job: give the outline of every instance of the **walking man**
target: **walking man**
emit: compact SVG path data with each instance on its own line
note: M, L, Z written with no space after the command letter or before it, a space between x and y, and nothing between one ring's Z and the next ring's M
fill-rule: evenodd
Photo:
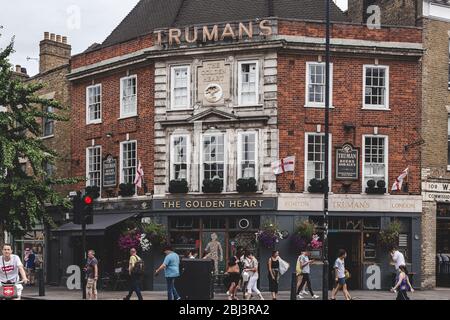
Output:
M300 266L301 264L302 276L302 281L299 287L298 286L297 298L300 299L304 299L303 295L308 293L303 289L305 285L306 284L311 295L313 299L317 299L320 297L317 295L315 295L312 289L310 277L310 265L315 261L309 259L310 253L307 251L303 251L299 258Z
M390 249L391 258L394 263L396 272L398 276L400 272L400 266L406 266L404 255L394 246Z
M180 259L178 255L173 250L170 246L166 246L163 250L166 256L162 264L155 272L156 277L160 271L165 270L165 276L167 284L168 300L182 300L178 293L175 287L175 281L180 275ZM195 281L195 279L192 280Z
M93 250L89 250L88 252L88 256L84 270L86 274L86 295L88 300L97 300L98 298L97 288L98 274L98 261L95 257L95 251Z
M27 275L28 278L30 282L29 284L30 286L34 286L35 282L35 262L36 256L32 249L26 247L24 256L25 268Z
M141 292L140 283L141 277L143 273L143 263L141 258L137 254L136 249L132 248L130 251L129 268L130 284L130 288L127 296L122 299L125 300L130 300L131 297L134 291L135 292L139 300L143 300Z
M348 291L346 281L345 259L347 256L346 250L342 249L339 251L339 255L335 262L334 266L335 274L335 279L336 285L332 292L332 295L331 300L336 300L336 296L338 291L343 290L344 296L346 300L350 300L352 299Z

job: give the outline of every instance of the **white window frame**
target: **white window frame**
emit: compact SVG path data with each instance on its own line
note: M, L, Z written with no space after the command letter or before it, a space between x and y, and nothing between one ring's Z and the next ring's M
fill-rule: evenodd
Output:
M255 106L260 105L260 61L258 60L243 60L238 62L238 76L237 74L238 81L238 106ZM242 103L242 65L244 64L256 64L256 73L255 77L256 81L255 85L256 101L253 103L248 103L246 104Z
M86 90L86 124L97 124L102 123L102 85L100 84L95 84L97 85L92 85L87 87ZM100 119L90 120L90 110L91 104L90 106L89 100L90 96L89 95L89 91L92 89L99 87L100 93Z
M366 164L365 157L365 145L366 147L365 139L373 137L378 138L384 138L385 144L385 151L384 155L385 159L384 158L385 164L385 175L386 189L386 193L389 193L389 185L388 187L389 181L388 173L389 171L389 137L386 135L381 135L367 134L362 136L362 170L361 175L362 193L365 194L366 185L365 182L365 162Z
M122 77L120 80L120 119L122 119L137 116L138 100L138 80L137 75L129 75L131 76ZM134 78L136 83L136 93L135 112L131 113L125 113L123 109L124 108L123 101L123 85L125 80L131 79Z
M382 110L386 111L390 110L389 104L390 88L390 71L389 66L385 65L379 65L367 64L363 66L363 108L361 109L374 110ZM367 90L366 83L366 72L367 68L384 68L386 77L385 82L386 87L385 94L385 103L384 105L380 105L366 104L366 88Z
M210 136L217 136L222 135L224 139L224 167L223 188L223 192L227 192L228 170L228 159L227 154L228 150L227 145L227 136L226 132L216 132L214 133L209 133L201 134L200 139L200 190L202 190L203 183L204 179L204 166L203 168L204 160L204 155L203 148L204 138Z
M243 144L243 139L245 135L253 134L255 137L255 152L255 178L258 184L259 180L259 148L258 144L259 142L259 138L258 131L252 130L249 131L242 131L238 132L237 151L237 162L238 160L237 167L237 179L243 178L242 177L242 166L243 154L242 150Z
M128 141L124 141L120 142L120 183L125 183L124 179L123 168L123 145L126 144L131 143L135 143L136 147L136 175L137 173L139 161L138 158L138 147L137 140L130 140ZM136 186L135 188L135 193L136 191Z
M315 65L324 65L324 69L326 72L326 63L324 62L306 62L306 74L305 103L305 107L321 108L325 108L325 89L324 92L324 102L322 103L314 102L310 102L309 99L310 69L310 66ZM329 90L330 94L330 107L332 107L333 103L333 63L330 63L330 86ZM324 87L326 87L326 73L325 71L324 78Z
M316 135L325 136L325 134L324 133L314 132L306 132L305 135L304 161L304 192L307 193L308 191L308 187L310 186L307 174L308 170L308 137L312 135ZM329 138L329 152L328 156L329 160L328 166L329 172L328 183L329 181L329 188L330 194L332 191L332 176L333 178L332 169L332 149L333 151L332 144L332 136L330 133Z
M46 117L42 117L42 137L40 138L49 138L54 137L55 133L55 121L56 120L52 119L50 121L52 124L52 131L51 133L46 135L45 131L46 121L47 118ZM44 112L50 113L54 113L55 111L55 109L51 106L44 106ZM51 111L48 111L47 108L51 108Z
M187 166L186 173L187 177L186 180L189 184L191 180L191 174L190 176L191 171L190 167L191 163L191 154L190 135L188 134L172 134L170 137L170 180L174 180L175 178L175 172L174 167L175 161L174 142L176 138L183 137L186 139L186 168Z
M101 195L102 185L102 180L103 178L102 173L103 168L102 157L102 146L100 146L96 145L98 146L93 146L86 148L86 187L90 186L90 178L89 174L90 174L89 168L90 166L90 162L89 151L92 149L100 149L100 183L99 187L100 189L100 193Z
M170 67L170 109L173 110L191 110L192 108L191 95L192 88L191 79L191 66L189 65L175 65ZM187 68L188 75L187 76L187 105L175 105L175 74L176 70L181 69L185 69L183 68Z

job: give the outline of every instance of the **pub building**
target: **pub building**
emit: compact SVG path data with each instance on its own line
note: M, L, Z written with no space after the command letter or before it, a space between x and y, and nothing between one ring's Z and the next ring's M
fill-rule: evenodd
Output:
M299 251L292 248L291 240L299 221L310 219L320 226L323 194L308 191L310 180L323 178L324 44L324 3L306 0L273 1L269 0L247 1L175 1L142 0L102 44L94 45L84 52L73 57L71 74L73 131L72 162L74 175L87 176L86 185L101 187L101 196L96 202L94 225L88 226L89 246L96 248L104 271L113 272L117 261L127 256L117 248L117 238L124 226L133 221L151 219L166 226L169 241L179 254L193 249L198 255L213 258L218 286L225 271L226 262L239 246L253 250L260 261L260 285L263 290L268 290L267 263L272 250L256 242L256 235L268 222L277 225L285 238L276 243L281 255L294 268ZM404 147L417 139L416 122L420 117L420 59L422 55L421 30L416 28L385 27L370 31L365 24L350 24L346 14L332 4L332 42L331 179L330 259L334 259L339 248L347 249L352 289L379 289L389 287L393 270L388 261L388 253L380 248L378 235L394 218L402 222L401 246L411 270L420 278L420 170L411 159L420 159L419 149ZM61 271L74 262L79 227L69 224L56 230L64 256ZM152 279L152 271L163 259L161 251L155 248L143 255L146 262L145 288L152 290L165 289L163 278ZM271 164L290 156L295 156L295 171L275 176ZM408 165L410 169L406 191L390 193L390 184ZM318 261L312 268L313 283L317 290L321 285L321 249L314 251ZM135 182L139 161L144 172L142 188L132 188L130 195L123 192L124 184ZM290 274L281 278L281 290L290 290ZM366 187L369 179L380 183L374 188Z

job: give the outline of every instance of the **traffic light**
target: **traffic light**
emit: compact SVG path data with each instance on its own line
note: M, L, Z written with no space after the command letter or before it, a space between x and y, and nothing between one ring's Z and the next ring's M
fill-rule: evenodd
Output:
M87 224L93 224L93 198L89 195L85 195L82 200L84 217L86 225Z
M73 209L73 223L79 225L83 224L82 223L83 210L83 206L81 196L82 195L78 192L76 196L72 199Z

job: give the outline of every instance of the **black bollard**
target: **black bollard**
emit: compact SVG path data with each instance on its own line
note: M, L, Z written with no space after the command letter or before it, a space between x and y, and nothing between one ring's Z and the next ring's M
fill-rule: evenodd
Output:
M38 270L38 274L39 290L39 295L40 297L45 296L45 285L44 276L44 272L43 268L39 268Z
M297 277L296 273L292 273L291 284L291 293L290 300L296 300L297 284Z

